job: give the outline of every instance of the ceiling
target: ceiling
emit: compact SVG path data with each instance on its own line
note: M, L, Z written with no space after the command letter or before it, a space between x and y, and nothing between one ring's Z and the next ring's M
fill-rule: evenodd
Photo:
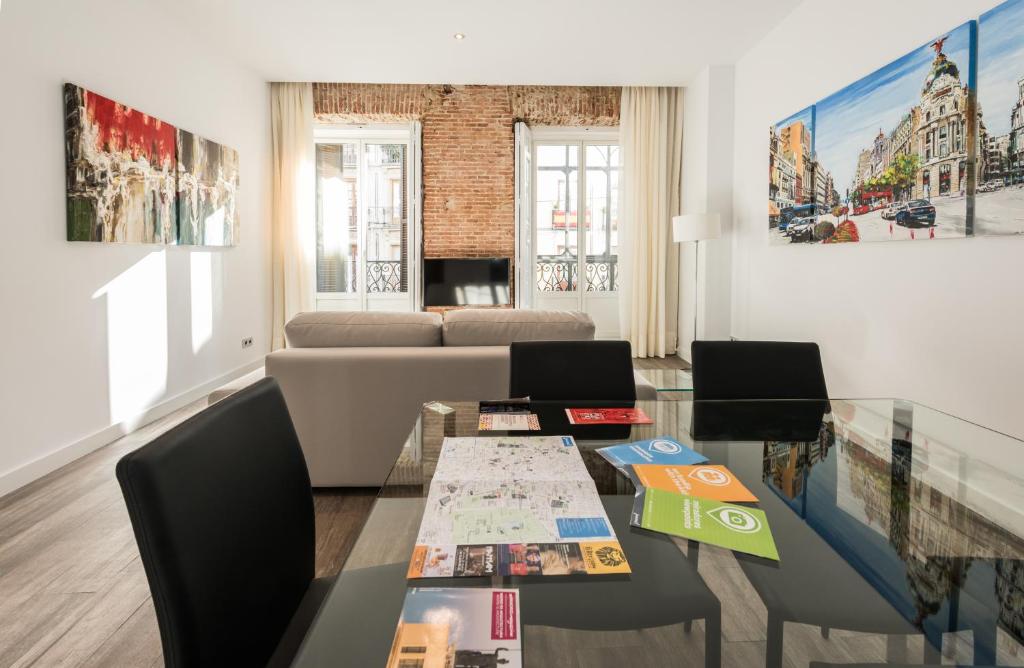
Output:
M398 83L618 85L681 85L706 65L731 63L778 24L802 0L519 0L515 2L452 0L148 0L160 4L201 41L228 52L269 80ZM452 37L459 31L467 36L460 42Z

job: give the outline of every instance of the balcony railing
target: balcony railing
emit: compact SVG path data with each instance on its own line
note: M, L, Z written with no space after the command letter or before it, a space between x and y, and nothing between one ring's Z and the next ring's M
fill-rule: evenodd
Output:
M402 264L401 260L389 261L368 261L366 262L367 278L367 293L398 293L403 292L402 285Z
M536 275L537 289L546 292L564 292L574 290L578 282L577 259L570 255L536 256ZM585 260L586 288L588 292L600 291L604 292L617 290L617 255L588 255Z

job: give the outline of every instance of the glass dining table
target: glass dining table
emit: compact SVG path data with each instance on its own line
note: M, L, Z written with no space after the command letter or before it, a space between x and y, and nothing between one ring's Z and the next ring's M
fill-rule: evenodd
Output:
M1024 665L1024 442L909 401L886 399L832 399L828 401L636 401L653 420L651 425L570 425L565 407L594 407L594 403L532 402L541 432L479 432L477 403L437 401L424 405L350 553L292 665L386 667L408 587L514 587L520 591L523 659L526 666L790 666L955 664L969 666ZM542 435L573 435L633 571L627 575L536 576L407 580L406 574L441 446L446 437ZM662 436L672 437L732 471L759 500L778 548L778 562L647 531L629 525L635 490L630 480L594 451L599 447ZM501 665L482 659L477 667Z

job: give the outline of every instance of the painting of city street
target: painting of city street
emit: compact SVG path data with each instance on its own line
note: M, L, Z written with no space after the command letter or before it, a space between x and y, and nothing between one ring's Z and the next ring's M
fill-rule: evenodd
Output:
M812 218L816 216L813 159L814 133L814 107L809 107L773 125L770 130L769 171L769 213L770 229L774 232L780 230L784 233L790 222ZM786 237L773 234L773 240L788 242Z
M176 238L175 182L176 170L175 126L73 84L65 84L63 89L65 124L67 238L73 241L173 244Z
M979 174L975 200L974 234L979 235L1024 234L1024 0L1010 0L981 16L979 23L978 54L978 109L981 158L978 162Z
M770 192L776 195L768 213L771 243L829 243L960 238L969 234L968 195L973 191L974 127L972 112L976 24L970 21L924 45L814 105L812 153L803 160L802 188L794 188L794 198L780 201L777 193L786 191L786 172L796 172L797 159L780 138L777 155L773 147Z

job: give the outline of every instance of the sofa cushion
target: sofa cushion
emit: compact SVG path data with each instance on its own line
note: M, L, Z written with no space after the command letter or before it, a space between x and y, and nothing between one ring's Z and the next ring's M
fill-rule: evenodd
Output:
M298 348L353 347L405 347L440 346L442 342L442 319L439 314L424 312L372 312L316 312L300 313L285 325L285 333L288 347Z
M590 316L582 312L517 309L464 309L445 312L443 327L443 346L481 346L496 345L507 346L514 342L542 340L589 340L594 338L595 326Z

